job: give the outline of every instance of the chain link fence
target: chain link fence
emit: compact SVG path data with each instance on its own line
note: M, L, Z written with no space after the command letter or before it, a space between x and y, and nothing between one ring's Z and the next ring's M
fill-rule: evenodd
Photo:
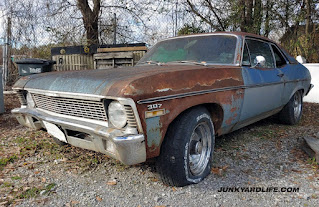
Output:
M77 45L87 46L86 33L83 24L82 15L78 8L75 0L66 1L60 0L45 1L22 0L5 0L2 6L0 2L0 25L2 25L0 32L0 40L2 59L0 63L7 72L4 76L7 85L11 85L19 78L17 64L16 66L15 61L25 58L35 58L52 59L51 54L51 48L56 47L76 46ZM175 36L177 32L185 23L190 21L190 17L182 5L177 4L178 1L148 1L136 3L135 1L123 0L119 3L112 0L105 3L101 3L98 25L99 29L99 44L118 44L145 43L149 47L159 40L165 38Z

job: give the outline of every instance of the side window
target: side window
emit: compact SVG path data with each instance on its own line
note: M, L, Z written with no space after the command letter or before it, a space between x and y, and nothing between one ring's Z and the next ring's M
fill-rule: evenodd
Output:
M249 49L252 62L252 66L253 65L257 64L255 58L258 56L262 56L265 58L266 62L264 68L275 68L274 60L273 57L272 52L268 43L256 40L248 39L246 40Z
M246 42L245 44L243 54L242 65L245 66L251 66L250 57L248 49Z
M272 48L273 50L276 63L276 67L280 68L281 67L285 65L286 65L286 61L284 57L282 55L279 50L276 46L272 45Z

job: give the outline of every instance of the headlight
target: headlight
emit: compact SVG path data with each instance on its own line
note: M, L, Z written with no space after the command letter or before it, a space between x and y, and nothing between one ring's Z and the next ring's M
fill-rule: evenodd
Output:
M31 108L34 108L35 107L35 103L30 93L27 93L26 99L27 101L27 106Z
M124 106L120 103L118 101L114 101L110 103L108 107L108 112L109 120L113 126L119 129L124 127L125 126L127 122L127 118Z

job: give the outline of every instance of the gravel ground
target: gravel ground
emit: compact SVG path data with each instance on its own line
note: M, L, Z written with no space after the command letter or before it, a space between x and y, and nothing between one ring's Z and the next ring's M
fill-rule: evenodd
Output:
M163 185L157 178L153 163L130 166L125 166L105 155L68 146L61 147L52 142L51 138L44 132L32 131L19 125L8 111L15 106L16 99L11 95L5 95L7 113L0 115L0 158L9 162L0 165L0 206L135 206L296 206L319 206L319 174L318 165L311 160L300 148L300 141L304 136L318 136L319 128L319 104L305 104L303 120L296 126L287 126L278 124L272 119L267 119L227 135L217 138L216 143L212 173L201 183L184 187L172 187ZM240 192L219 192L221 187L262 188L278 188L279 191L283 188L295 188L299 192Z

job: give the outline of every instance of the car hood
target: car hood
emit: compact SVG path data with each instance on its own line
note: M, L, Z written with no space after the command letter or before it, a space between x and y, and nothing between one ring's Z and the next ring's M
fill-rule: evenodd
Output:
M147 65L124 68L117 68L101 70L88 70L76 71L54 72L33 75L21 78L15 85L14 88L36 89L63 92L109 96L135 97L148 98L158 93L162 95L176 93L180 91L190 91L195 88L204 89L218 83L219 87L230 85L229 81L232 80L231 85L238 85L243 82L240 78L240 71L238 67L230 66L213 66L191 65L168 65L160 66ZM231 74L235 71L236 74Z

